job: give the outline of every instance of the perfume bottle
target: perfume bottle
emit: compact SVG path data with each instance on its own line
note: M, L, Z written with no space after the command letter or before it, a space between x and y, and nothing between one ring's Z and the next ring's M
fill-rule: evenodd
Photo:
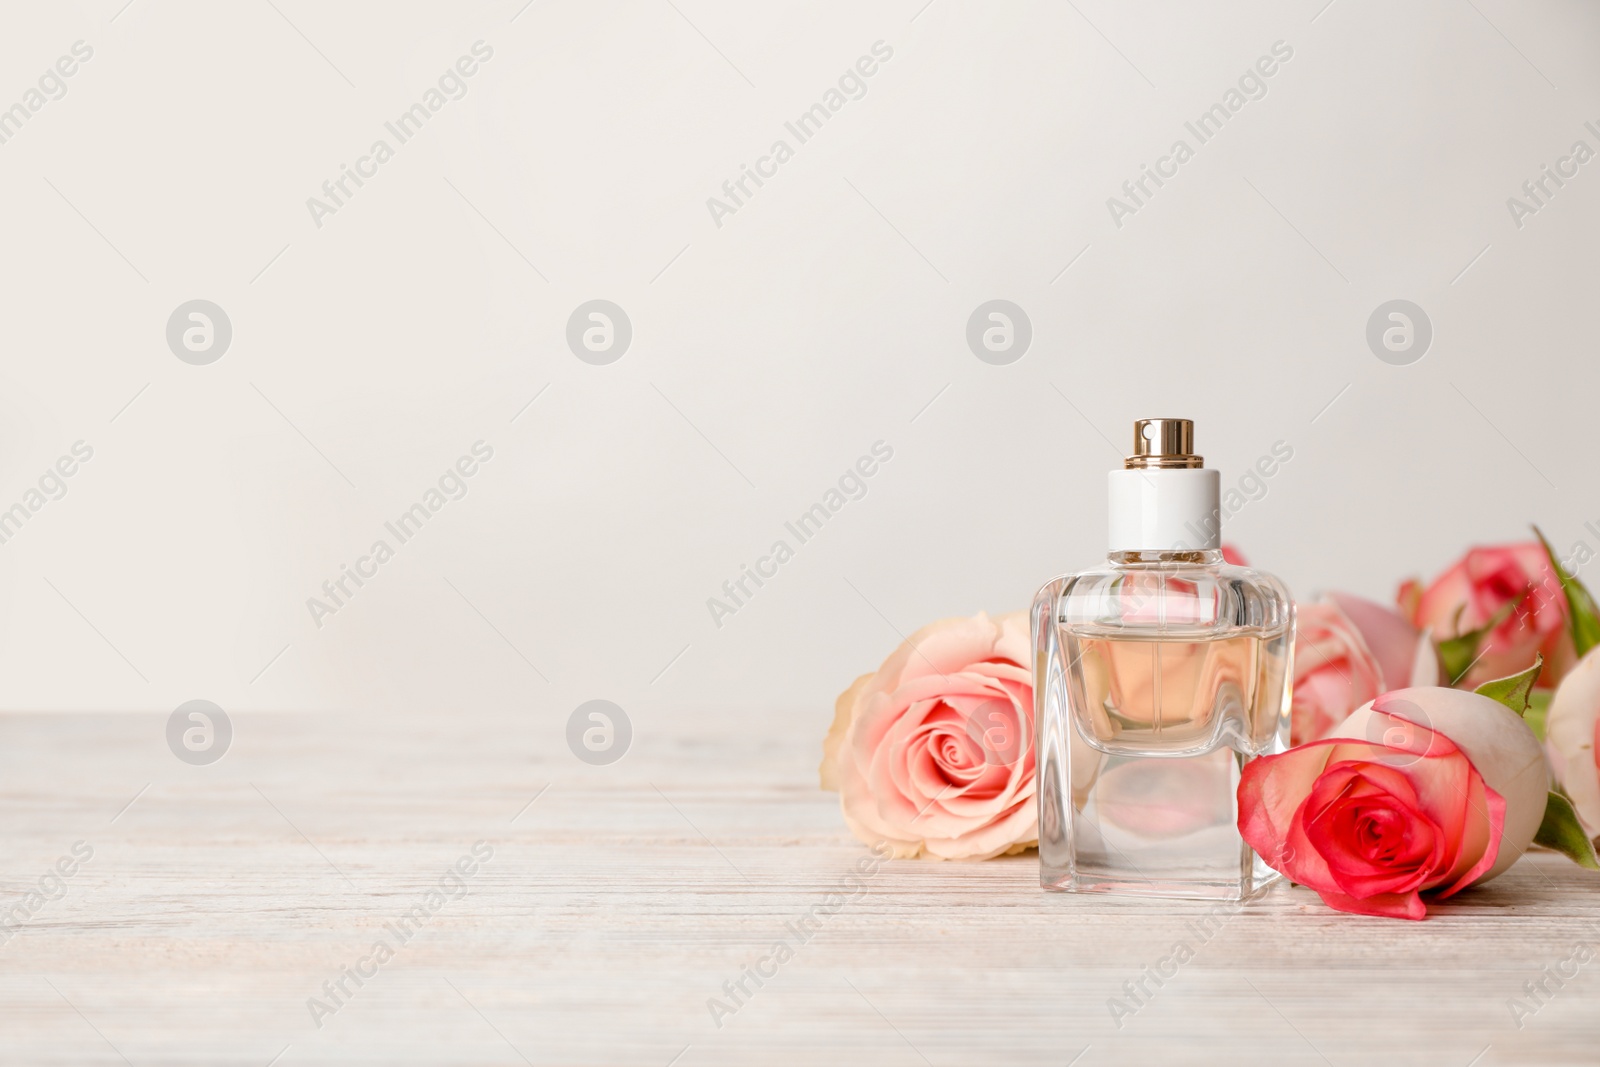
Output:
M1102 567L1056 578L1040 589L1032 608L1039 765L1039 848L1042 886L1052 890L1245 900L1262 890L1279 875L1242 840L1237 828L1236 788L1246 762L1288 748L1294 608L1286 587L1271 575L1226 563L1220 550L1219 475L1194 454L1191 420L1151 419L1135 423L1134 453L1109 475L1109 557Z

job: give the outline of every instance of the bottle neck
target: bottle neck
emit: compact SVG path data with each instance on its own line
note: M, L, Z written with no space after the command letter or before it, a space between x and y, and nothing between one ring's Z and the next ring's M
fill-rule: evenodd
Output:
M1111 563L1122 566L1134 565L1165 564L1216 565L1224 562L1223 553L1218 549L1193 551L1115 551L1110 553L1108 558Z

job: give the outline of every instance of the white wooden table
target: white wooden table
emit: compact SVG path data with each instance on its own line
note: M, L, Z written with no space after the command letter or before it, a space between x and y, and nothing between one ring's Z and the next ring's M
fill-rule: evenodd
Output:
M865 850L845 832L833 795L818 792L813 771L826 715L659 715L636 723L633 750L611 767L585 767L567 751L557 713L488 721L463 708L428 715L390 719L236 714L232 750L213 766L186 766L166 749L163 715L0 715L0 898L11 908L80 840L93 850L56 899L39 897L0 951L0 1062L22 1064L618 1064L654 1067L785 1062L890 1065L1187 1063L1539 1065L1600 1063L1600 959L1589 962L1518 1029L1507 1004L1581 942L1600 942L1600 880L1551 855L1530 855L1493 885L1469 892L1424 924L1333 914L1307 890L1283 888L1232 917L1205 943L1188 931L1204 906L1042 894L1032 856L975 864L887 862L803 944L786 927L828 897ZM494 852L381 966L368 953L478 840ZM1107 1002L1185 939L1196 956L1118 1028ZM707 1006L783 937L795 950L719 1027ZM307 1001L359 964L370 976L317 1025Z

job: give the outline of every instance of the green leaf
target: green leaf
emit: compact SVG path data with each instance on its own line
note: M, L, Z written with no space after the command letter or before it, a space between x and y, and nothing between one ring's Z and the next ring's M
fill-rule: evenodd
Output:
M1540 827L1534 839L1535 843L1563 854L1584 868L1600 871L1600 861L1597 857L1593 843L1581 827L1570 801L1563 794L1552 792L1548 794L1547 807Z
M1600 607L1585 586L1573 576L1568 574L1548 541L1538 527L1534 526L1534 531L1545 549L1553 569L1559 580L1569 608L1569 627L1579 659L1600 644Z
M1553 691L1548 689L1534 691L1530 696L1528 709L1523 715L1524 720L1532 730L1538 740L1542 743L1546 740L1546 719L1549 706L1553 697Z
M1520 716L1525 717L1529 707L1529 699L1544 664L1543 655L1536 655L1535 663L1527 670L1510 676L1486 682L1476 687L1475 692L1499 701Z

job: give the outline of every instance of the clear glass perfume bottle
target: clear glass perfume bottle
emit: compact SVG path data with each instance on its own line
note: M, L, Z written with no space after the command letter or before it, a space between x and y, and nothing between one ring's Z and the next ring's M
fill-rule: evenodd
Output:
M1041 589L1032 606L1039 761L1039 845L1042 884L1045 889L1240 900L1253 896L1279 876L1242 839L1237 829L1236 787L1246 762L1287 749L1294 614L1287 588L1271 575L1226 563L1220 550L1219 476L1193 453L1193 423L1187 419L1152 419L1135 423L1135 453L1110 475L1110 557L1097 569L1055 578Z

